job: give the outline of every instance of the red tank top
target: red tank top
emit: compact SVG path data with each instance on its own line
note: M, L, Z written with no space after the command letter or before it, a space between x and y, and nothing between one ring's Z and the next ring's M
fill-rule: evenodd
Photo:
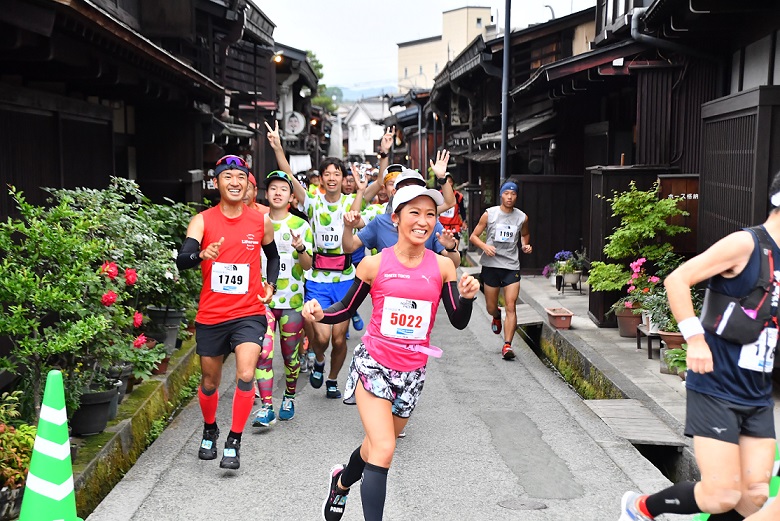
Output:
M452 230L456 232L460 232L462 227L463 222L460 213L460 206L463 201L463 196L458 192L454 192L456 202L453 207L439 215L439 220L445 229Z
M196 321L202 324L211 325L243 317L265 314L265 305L257 299L257 295L264 295L261 260L262 242L264 234L264 215L245 206L241 215L235 218L228 218L221 212L219 205L201 212L204 222L204 233L201 245L202 249L224 237L217 261L205 260L201 263L203 284Z

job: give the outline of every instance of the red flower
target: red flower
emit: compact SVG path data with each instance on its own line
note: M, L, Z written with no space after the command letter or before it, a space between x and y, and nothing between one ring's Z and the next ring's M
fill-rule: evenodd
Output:
M101 273L104 273L112 280L117 277L118 273L118 267L115 262L110 262L106 261L101 267Z
M129 268L125 270L125 280L126 284L130 286L134 285L137 281L137 273L135 269Z
M141 326L143 321L143 316L140 312L136 311L134 314L133 320L133 324L135 328L137 328Z
M144 334L140 334L133 342L133 346L136 348L140 348L146 344L147 340L147 339Z
M113 291L109 289L102 297L101 301L104 306L109 306L116 302L117 298L117 294Z

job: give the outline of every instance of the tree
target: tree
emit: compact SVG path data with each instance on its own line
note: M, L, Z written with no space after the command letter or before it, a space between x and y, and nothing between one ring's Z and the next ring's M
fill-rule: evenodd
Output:
M336 111L337 106L334 100L334 95L339 103L343 95L341 91L338 87L328 88L321 80L318 84L316 95L313 96L311 101L313 105L320 106L326 111L332 113ZM325 76L322 71L323 65L318 59L313 51L307 50L306 52L308 61L319 81Z

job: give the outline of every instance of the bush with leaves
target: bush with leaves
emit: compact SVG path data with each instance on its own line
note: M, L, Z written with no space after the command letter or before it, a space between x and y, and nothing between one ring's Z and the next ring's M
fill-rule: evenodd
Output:
M613 192L613 196L607 199L611 206L612 216L620 218L620 225L606 239L606 243L603 251L607 258L617 262L610 263L598 261L592 262L589 277L589 284L593 291L608 291L623 290L632 274L627 267L630 259L644 258L653 263L667 257L673 250L671 243L659 241L661 236L672 236L690 231L687 227L670 224L670 218L688 213L678 207L681 197L659 198L660 186L657 181L649 191L638 190L632 180L629 189L621 193Z
M0 487L6 487L13 489L24 486L32 455L36 433L36 427L19 421L21 414L19 410L21 391L16 391L12 393L3 393L0 397L0 463Z

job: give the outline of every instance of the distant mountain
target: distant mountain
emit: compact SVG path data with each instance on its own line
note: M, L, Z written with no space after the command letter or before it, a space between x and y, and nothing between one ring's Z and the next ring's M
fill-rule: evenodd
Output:
M394 94L398 92L397 85L387 85L385 86L374 87L362 89L352 89L345 87L340 87L342 91L344 101L356 101L363 98L379 96L385 94Z

